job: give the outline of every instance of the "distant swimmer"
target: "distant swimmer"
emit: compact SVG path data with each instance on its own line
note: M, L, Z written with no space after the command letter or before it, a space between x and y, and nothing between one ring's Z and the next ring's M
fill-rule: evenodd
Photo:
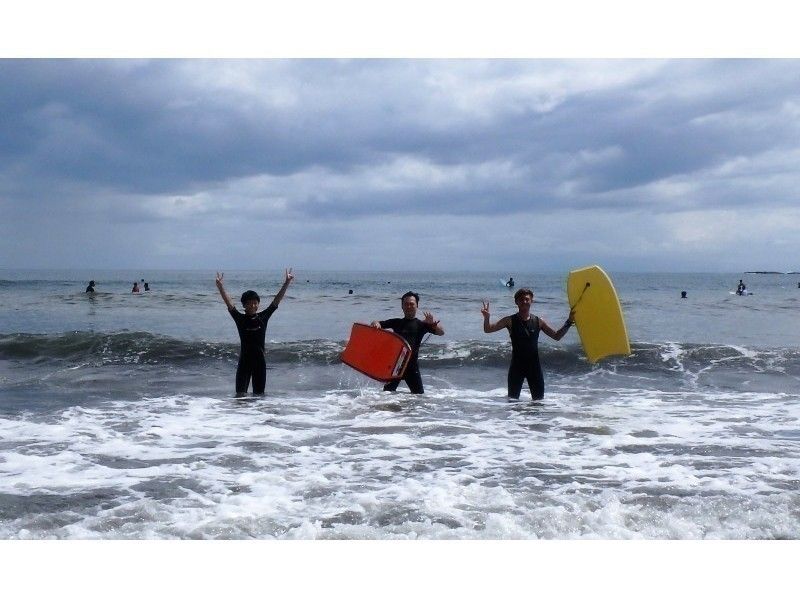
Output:
M508 281L507 280L506 286L512 288L515 286L515 282L512 276Z
M558 331L553 330L545 321L531 313L534 296L532 289L520 288L514 295L515 302L518 307L518 313L501 318L495 324L490 323L489 301L484 301L481 311L484 319L483 329L485 333L492 333L504 329L508 330L512 344L512 356L507 381L509 399L519 399L523 383L527 379L533 401L544 397L544 380L538 352L538 341L540 330L558 342L565 335L573 323L574 311L570 311L568 318Z
M132 293L139 293L140 291L140 289L137 281L133 283Z
M741 295L745 294L746 290L746 285L744 284L742 279L740 279L738 284L737 287L736 293L737 295Z
M95 293L95 281L91 280L88 285L85 291L87 293Z
M681 297L682 299L686 299L687 297L687 292L685 291L681 291Z
M439 336L444 335L444 331L440 324L430 312L424 312L425 320L419 320L416 316L419 300L419 295L410 291L401 296L401 305L404 317L372 322L371 325L375 328L390 329L404 338L412 348L412 355L409 361L402 379L395 380L383 386L385 391L395 391L401 380L405 381L413 394L424 394L424 389L418 365L418 353L424 337L428 332Z
M266 376L265 345L265 337L268 320L278 307L294 277L291 267L285 271L285 278L282 286L270 304L265 310L258 312L260 297L255 291L249 290L242 294L241 302L245 310L244 314L238 311L229 295L225 291L223 283L224 274L218 272L216 276L216 285L220 294L236 324L240 339L240 353L236 375L236 397L245 396L251 380L254 395L263 395L265 390Z
M144 291L149 292L151 290L148 282L145 282L144 285Z

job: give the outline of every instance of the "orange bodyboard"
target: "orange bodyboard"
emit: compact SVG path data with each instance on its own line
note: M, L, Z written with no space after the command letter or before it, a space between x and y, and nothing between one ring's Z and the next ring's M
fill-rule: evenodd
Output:
M341 360L347 365L376 380L386 382L402 378L412 354L411 348L407 341L397 334L388 330L378 329L364 324L354 323L352 327L350 338L341 356Z

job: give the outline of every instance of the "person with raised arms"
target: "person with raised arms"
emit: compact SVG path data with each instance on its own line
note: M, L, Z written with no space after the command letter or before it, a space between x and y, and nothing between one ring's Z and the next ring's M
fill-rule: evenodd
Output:
M431 333L439 336L444 335L444 331L440 324L429 311L424 312L425 320L419 320L416 316L419 300L419 295L410 291L401 296L401 306L404 314L404 318L397 318L381 321L372 321L371 326L375 328L390 329L404 338L409 344L413 352L402 378L388 383L384 386L384 391L395 391L401 380L405 381L412 394L424 394L424 389L418 365L418 354L420 346L426 334Z
M484 319L483 328L485 333L491 333L504 329L508 330L512 344L512 356L507 379L509 400L519 400L523 382L527 380L533 402L544 398L544 379L538 354L538 340L540 331L557 341L565 335L573 323L574 310L570 311L568 318L559 330L554 330L541 318L531 313L534 297L533 291L522 287L513 295L518 309L518 313L503 317L494 324L490 322L489 301L483 301L481 312Z
M238 311L231 298L225 291L223 281L224 273L217 272L216 285L220 294L237 326L241 345L236 374L236 397L245 396L251 379L253 395L263 395L265 390L266 376L265 337L268 320L278 307L294 277L291 267L285 271L285 278L282 286L268 307L259 313L260 296L254 291L250 290L243 293L241 297L244 313Z

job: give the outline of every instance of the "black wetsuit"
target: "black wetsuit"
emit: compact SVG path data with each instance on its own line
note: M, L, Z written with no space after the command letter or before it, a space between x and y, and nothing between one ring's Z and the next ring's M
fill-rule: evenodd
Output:
M272 302L266 309L252 316L244 314L235 309L230 309L229 312L236 324L239 333L241 344L240 355L236 375L236 394L246 393L251 377L253 394L263 394L265 389L266 375L265 346L265 336L268 320L277 308Z
M511 324L509 331L512 343L512 358L508 373L508 396L515 399L519 398L524 380L527 379L532 399L537 400L544 397L544 380L539 359L538 346L538 339L540 331L540 322L538 316L531 316L527 322L523 321L518 314L514 314L510 316Z
M435 327L417 318L408 319L404 318L396 318L379 322L381 327L390 329L404 338L412 348L412 355L402 378L388 383L383 388L387 391L395 391L401 380L405 381L413 394L423 394L424 390L418 366L418 350L426 333L434 333Z

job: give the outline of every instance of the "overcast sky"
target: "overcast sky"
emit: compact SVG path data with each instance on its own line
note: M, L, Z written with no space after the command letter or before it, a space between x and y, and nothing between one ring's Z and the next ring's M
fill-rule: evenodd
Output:
M617 271L695 271L800 270L800 60L41 60L0 59L0 268L106 268L297 269L555 271L596 263Z

